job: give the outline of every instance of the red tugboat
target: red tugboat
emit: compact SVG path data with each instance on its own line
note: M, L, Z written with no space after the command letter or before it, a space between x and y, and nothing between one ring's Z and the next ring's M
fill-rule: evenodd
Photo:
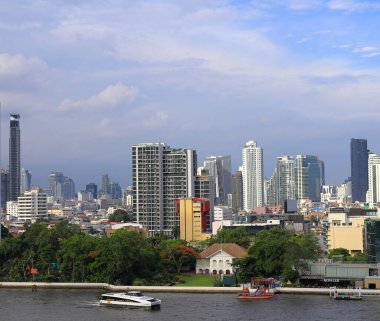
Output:
M243 285L243 290L242 292L238 294L237 298L243 300L256 300L269 299L273 297L274 296L274 292L273 287L274 279L272 278L253 278L251 281L250 285L246 286Z

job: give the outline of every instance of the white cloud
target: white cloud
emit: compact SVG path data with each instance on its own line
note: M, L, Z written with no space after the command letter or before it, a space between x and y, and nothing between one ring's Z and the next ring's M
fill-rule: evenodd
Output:
M19 54L15 55L11 55L3 52L0 56L0 82L10 82L13 80L21 81L20 87L22 88L22 80L28 78L38 79L38 74L44 73L48 71L48 67L45 62L38 58L27 58Z
M66 99L62 102L58 108L60 112L75 110L89 110L102 109L106 110L113 109L128 105L134 101L137 97L139 93L138 88L131 86L127 86L121 83L116 83L116 84L107 86L106 88L99 93L86 99L78 100L74 101L70 99Z
M155 111L145 119L142 122L142 123L144 127L149 129L156 128L160 127L167 123L169 116L163 111Z
M355 48L354 51L356 53L364 53L377 51L380 50L376 47L370 46L364 46L366 47Z
M380 9L380 4L376 1L371 1L373 2L367 1L345 0L332 0L327 3L327 7L332 10L338 10L352 12L359 11L363 11L371 9Z

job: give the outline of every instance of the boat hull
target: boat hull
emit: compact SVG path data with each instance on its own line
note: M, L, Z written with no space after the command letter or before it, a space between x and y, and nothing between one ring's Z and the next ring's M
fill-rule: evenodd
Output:
M240 300L261 300L270 299L274 296L273 294L263 295L252 295L240 294L236 297Z

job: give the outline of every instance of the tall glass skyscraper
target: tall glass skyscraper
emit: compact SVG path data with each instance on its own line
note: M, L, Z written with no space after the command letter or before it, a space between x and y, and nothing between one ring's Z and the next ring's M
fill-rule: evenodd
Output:
M366 202L366 195L368 188L368 158L367 139L356 139L352 138L350 143L351 157L351 170L352 192L352 200L355 201Z
M17 114L10 114L10 126L9 149L9 201L17 201L20 194L20 181L21 177L20 154L20 129L19 122L20 116Z
M296 199L309 199L313 201L320 201L321 188L325 181L324 176L324 161L319 160L317 156L307 155L296 155L295 162L295 193Z

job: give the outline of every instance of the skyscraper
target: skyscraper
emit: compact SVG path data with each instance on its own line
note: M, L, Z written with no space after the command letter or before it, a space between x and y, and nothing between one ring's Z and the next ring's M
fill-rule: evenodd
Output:
M263 165L263 149L257 145L255 141L251 140L246 143L242 151L243 169L243 202L244 210L249 212L253 211L256 207L264 205L264 188Z
M21 175L20 156L20 129L19 122L20 116L17 114L10 114L10 126L9 149L9 200L13 201L17 201L18 197L20 193L20 179Z
M309 199L313 201L320 201L321 188L325 180L324 177L324 161L319 160L317 156L307 155L296 155L295 162L295 195L296 199Z
M366 193L368 189L368 158L367 139L356 139L352 138L350 143L351 159L351 170L352 192L352 200L357 201L364 202L366 199Z
M373 153L369 153L368 156L368 189L366 197L366 201L371 204L372 207L375 203L380 203L380 157L377 155Z
M146 144L132 145L133 196L133 211L134 219L139 223L144 225L148 228L150 236L160 232L167 234L171 234L174 228L178 227L179 219L175 210L175 201L177 198L190 197L194 197L194 186L197 163L196 153L195 150L179 148L171 148L163 143L150 143Z
M276 176L275 185L276 205L284 205L284 201L287 199L295 199L295 191L294 168L294 161L293 157L286 155L284 156L277 157L277 164L275 178Z
M23 168L21 170L21 188L20 193L22 194L27 191L30 191L31 185L31 173L30 171Z
M102 194L109 194L109 188L110 182L108 174L104 174L103 176L102 174Z
M0 168L1 186L1 208L5 210L6 206L6 204L9 200L9 172L5 170L2 168Z
M94 199L97 199L97 185L94 183L92 182L86 185L86 190L87 192L91 192Z
M69 199L73 199L75 196L75 186L74 182L71 178L64 176L62 172L51 172L49 176L49 182L48 180L49 187L48 187L52 196L58 201L66 200Z
M231 156L210 156L205 158L204 164L204 168L208 170L209 175L214 178L215 186L215 191L216 193L214 203L217 205L227 205L228 199L228 194L231 194Z
M238 213L238 211L243 209L243 181L242 172L237 170L235 175L232 175L232 208L234 212L234 213Z

